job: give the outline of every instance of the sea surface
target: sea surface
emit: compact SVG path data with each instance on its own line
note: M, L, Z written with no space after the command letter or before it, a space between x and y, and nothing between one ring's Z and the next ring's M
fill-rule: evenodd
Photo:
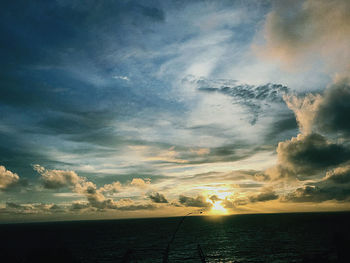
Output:
M189 216L184 220L175 236L173 243L169 247L168 262L203 262L199 255L198 244L203 252L205 262L266 262L270 263L309 262L349 262L350 212L342 213L304 213L282 214L238 215L216 217L202 216ZM126 262L162 262L166 248L182 218L152 218L146 219L109 220L14 224L0 225L0 262L79 262L83 263Z

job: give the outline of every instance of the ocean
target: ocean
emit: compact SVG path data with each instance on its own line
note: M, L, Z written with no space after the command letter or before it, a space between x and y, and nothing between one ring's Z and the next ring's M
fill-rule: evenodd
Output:
M279 214L236 215L215 217L205 216L190 216L185 218L169 247L168 262L226 262L247 263L266 262L270 263L309 262L349 262L350 212L345 212L337 213L301 213ZM149 218L147 219L133 219L65 222L11 224L0 225L0 262L78 262L82 263L129 262L162 262L166 248L182 218Z

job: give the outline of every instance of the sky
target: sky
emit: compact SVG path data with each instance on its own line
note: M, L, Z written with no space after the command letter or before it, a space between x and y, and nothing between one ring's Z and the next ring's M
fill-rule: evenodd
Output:
M230 214L350 210L350 2L346 0L262 1L160 1L77 1L73 0L39 1L19 1L3 1L0 17L0 222L7 222L176 216L188 213L211 215Z

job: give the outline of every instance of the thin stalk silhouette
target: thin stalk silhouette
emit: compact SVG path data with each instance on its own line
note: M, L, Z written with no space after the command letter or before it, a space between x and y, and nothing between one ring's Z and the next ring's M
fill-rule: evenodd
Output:
M169 242L168 243L163 256L163 263L167 263L169 262L168 259L170 248L170 247L174 240L178 231L180 228L182 224L186 218L188 216L195 213L199 212L200 214L204 212L200 210L199 211L193 212L191 212L182 217L175 230Z

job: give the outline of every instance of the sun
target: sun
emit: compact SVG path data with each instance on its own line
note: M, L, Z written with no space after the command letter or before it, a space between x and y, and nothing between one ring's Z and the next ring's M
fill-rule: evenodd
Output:
M213 202L213 205L210 211L211 214L216 215L224 215L228 213L228 212L224 207L222 203L222 201L215 201L217 202Z

